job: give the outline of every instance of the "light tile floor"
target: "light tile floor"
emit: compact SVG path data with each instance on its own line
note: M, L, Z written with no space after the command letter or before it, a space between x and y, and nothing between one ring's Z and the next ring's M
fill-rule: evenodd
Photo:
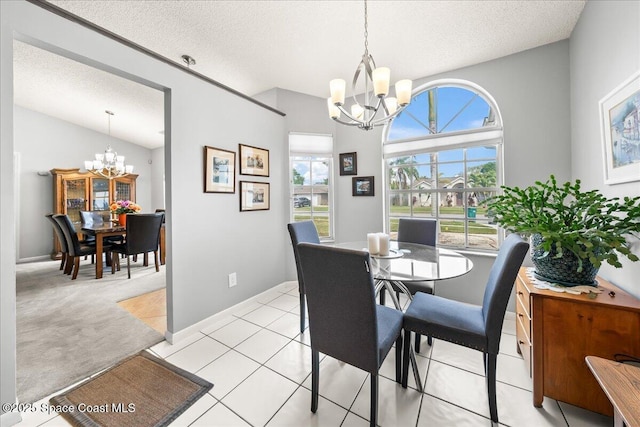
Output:
M366 373L329 357L321 357L319 408L315 415L310 412L310 388L311 356L308 331L300 335L297 283L287 282L234 309L232 313L175 345L163 342L149 349L153 353L214 383L213 389L173 422L171 426L346 426L368 426L369 380ZM417 359L425 393L419 393L412 377L406 390L395 382L395 353L391 350L380 371L379 398L379 424L383 426L473 426L490 425L481 353L435 339L431 348L423 337L422 350ZM533 408L531 379L527 375L522 358L517 353L513 321L506 321L503 330L498 366L497 399L501 426L612 426L612 419L545 397L543 408ZM37 412L24 414L20 426L69 426L61 416ZM47 397L36 406L48 401Z

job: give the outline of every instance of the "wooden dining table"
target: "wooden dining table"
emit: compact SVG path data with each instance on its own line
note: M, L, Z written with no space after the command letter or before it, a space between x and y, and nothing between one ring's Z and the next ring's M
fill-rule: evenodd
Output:
M103 263L102 254L104 250L104 238L112 236L121 236L126 237L126 227L113 222L106 222L99 225L84 225L82 228L82 232L96 237L96 279L99 279L103 277ZM161 264L164 265L166 260L165 233L165 224L162 224L160 232L160 256Z

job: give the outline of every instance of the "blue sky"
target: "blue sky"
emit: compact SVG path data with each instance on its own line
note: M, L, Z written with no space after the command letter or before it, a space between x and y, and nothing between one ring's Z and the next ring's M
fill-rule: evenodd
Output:
M469 90L456 87L439 87L436 94L437 114L436 120L438 132L450 132L481 127L484 119L489 113L489 106L486 101ZM424 126L419 123L407 113L410 113L424 124L428 126L428 92L425 91L414 97L410 105L394 119L389 132L389 139L393 140L416 137L429 134ZM456 118L455 115L471 100L471 102Z

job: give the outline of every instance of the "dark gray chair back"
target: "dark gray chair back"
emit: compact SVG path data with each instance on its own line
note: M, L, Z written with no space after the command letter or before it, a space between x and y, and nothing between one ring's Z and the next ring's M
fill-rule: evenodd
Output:
M518 234L510 234L503 243L491 269L484 294L482 308L487 338L488 352L497 354L499 345L502 326L509 299L519 270L530 246Z
M303 279L299 265L299 256L297 246L300 243L312 243L319 244L320 242L319 236L317 230L313 221L301 221L301 222L288 223L288 228L292 243L297 270L298 281L301 291L304 291L304 286Z
M401 218L399 220L397 241L401 242L421 244L431 246L436 246L437 236L437 220L433 219Z
M311 344L313 349L372 373L376 373L379 367L377 319L374 284L372 277L368 252L350 250L305 243L300 243L298 247L301 268L303 273L308 307Z
M127 214L126 227L127 232L126 236L125 249L127 254L139 254L158 250L159 244L160 230L164 214L160 213L154 214Z
M62 253L67 253L68 251L67 241L63 231L61 227L57 221L53 218L54 214L46 214L45 216L51 223L60 245Z
M296 266L299 289L300 307L300 331L303 332L306 326L305 327L306 306L304 282L300 266L299 257L297 246L300 243L310 243L319 244L320 242L319 236L317 230L313 221L303 221L288 224L288 230L291 238Z
M59 225L64 235L67 242L67 246L68 254L72 257L81 256L81 246L77 234L75 227L68 216L64 214L58 214L53 216L53 218Z

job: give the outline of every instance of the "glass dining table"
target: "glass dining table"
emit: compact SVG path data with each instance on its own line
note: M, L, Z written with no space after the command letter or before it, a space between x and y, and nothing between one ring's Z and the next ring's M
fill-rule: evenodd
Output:
M381 255L371 254L371 260L372 274L375 281L377 295L384 288L388 291L396 309L402 310L402 306L396 295L397 288L411 300L412 295L403 282L422 281L437 281L459 277L469 272L473 267L473 262L462 254L453 250L412 243L391 241L389 255ZM357 241L330 245L337 247L348 249L367 251L368 245L366 241ZM420 392L422 392L422 384L419 378L415 356L412 344L410 354L413 373Z

